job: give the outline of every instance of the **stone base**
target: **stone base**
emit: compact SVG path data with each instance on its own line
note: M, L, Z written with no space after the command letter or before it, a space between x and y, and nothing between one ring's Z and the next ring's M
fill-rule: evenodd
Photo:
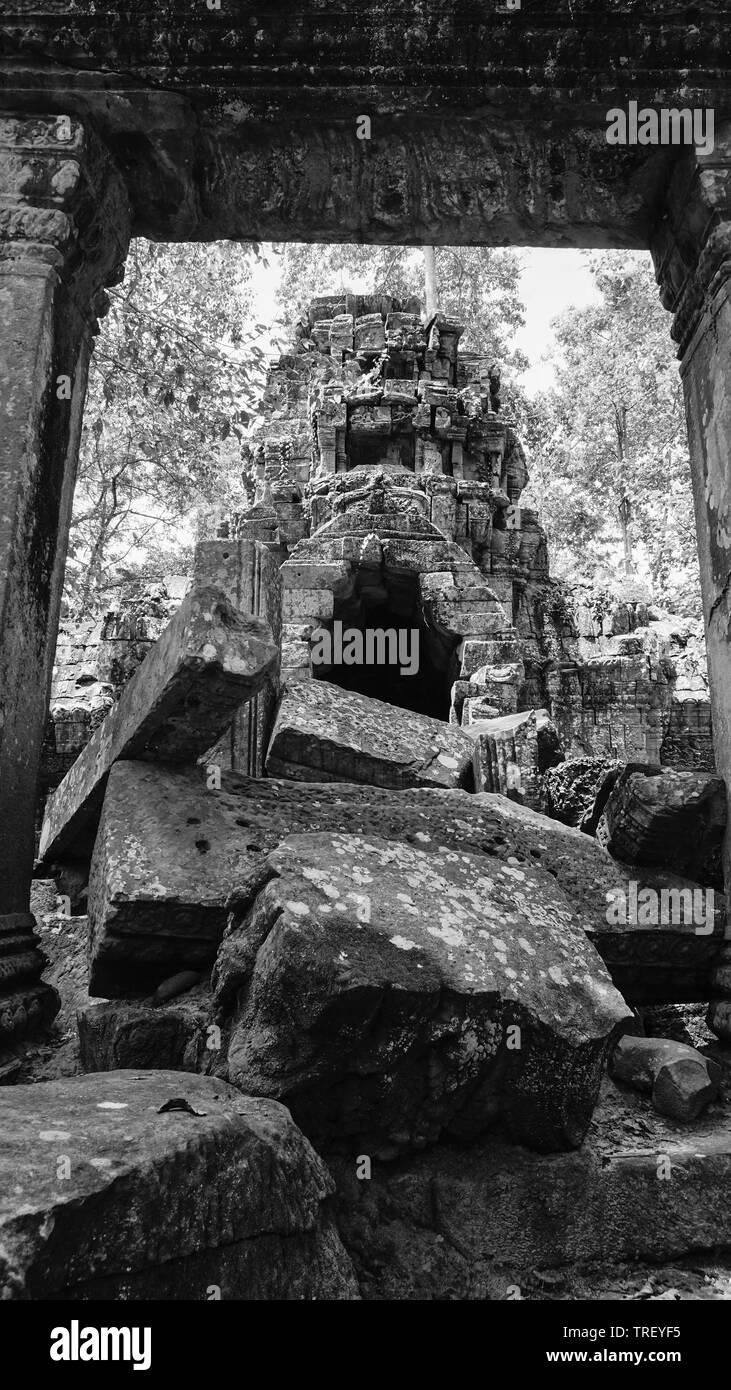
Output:
M524 1296L536 1270L546 1271L573 1265L647 1261L653 1264L716 1250L731 1243L731 1213L726 1199L731 1175L731 1106L715 1103L696 1124L680 1126L653 1112L646 1099L618 1089L607 1079L586 1142L577 1153L545 1157L516 1147L482 1143L467 1148L441 1144L396 1166L373 1164L371 1181L356 1177L356 1158L329 1160L338 1188L336 1217L343 1242L354 1261L364 1299L425 1300L506 1299Z
M39 947L35 917L30 913L17 913L0 915L0 1051L9 1044L40 1030L52 1021L58 1012L60 1003L56 990L41 981L40 976L47 963L46 956Z

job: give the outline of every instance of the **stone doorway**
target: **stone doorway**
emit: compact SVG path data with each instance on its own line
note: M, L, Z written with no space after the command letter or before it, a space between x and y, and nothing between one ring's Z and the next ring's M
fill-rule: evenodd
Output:
M335 660L329 665L313 662L312 674L349 690L445 721L449 719L452 685L459 673L458 647L460 640L459 634L440 629L425 615L417 573L360 567L354 574L351 593L335 600L333 618L327 628L341 646L347 642L348 634L360 633L360 642L352 641L351 654L358 657L359 648L367 654L375 650L378 660ZM333 657L340 655L339 650L333 650Z

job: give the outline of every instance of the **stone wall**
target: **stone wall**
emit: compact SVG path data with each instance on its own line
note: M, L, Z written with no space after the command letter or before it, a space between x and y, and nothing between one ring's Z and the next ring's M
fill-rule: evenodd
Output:
M520 695L520 708L546 707L551 713L568 756L601 756L611 760L639 760L673 767L714 769L709 681L701 615L694 621L677 618L650 604L620 600L601 590L581 589L573 591L560 581L528 583L518 605L517 624L527 676Z

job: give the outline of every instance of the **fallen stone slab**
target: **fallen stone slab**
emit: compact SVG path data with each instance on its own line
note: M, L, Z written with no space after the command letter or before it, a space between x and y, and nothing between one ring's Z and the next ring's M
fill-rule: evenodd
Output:
M558 733L547 711L542 708L471 722L464 729L474 744L473 766L477 791L499 793L537 810L541 807L543 774L564 758Z
M429 852L380 837L321 833L288 837L268 858L269 879L247 913L235 918L213 975L219 1001L235 999L228 1054L228 1078L248 1094L281 1098L319 1150L342 1149L387 1157L432 1143L445 1133L467 1140L491 1129L538 1150L561 1150L581 1144L592 1115L611 1033L630 1015L564 894L539 867L506 865L497 859L433 847Z
M218 1080L166 1071L122 1071L0 1089L0 1299L207 1299L214 1284L224 1299L350 1299L358 1296L350 1261L340 1242L326 1205L334 1184L323 1164L281 1104L244 1096Z
M663 769L633 770L631 766L617 779L596 829L597 840L615 857L637 864L673 863L698 877L697 869L708 857L709 847L720 842L726 822L726 789L722 778L709 773Z
M619 1041L610 1058L610 1071L614 1078L651 1095L653 1104L659 1112L679 1121L688 1122L695 1120L701 1112L718 1095L722 1069L711 1059L705 1057L692 1047L670 1039L624 1036Z
M312 782L360 782L379 787L398 789L421 786L472 788L472 745L463 731L450 724L346 690L329 682L314 679L297 682L285 691L276 718L265 766L268 775Z
M110 768L118 759L131 758L178 765L193 762L211 746L243 701L260 689L278 662L278 651L266 621L237 612L221 589L210 586L192 590L122 692L119 702L101 724L46 805L39 855L50 862L55 856L71 854L79 858L92 847Z
M623 922L616 903L624 896L629 908L638 889L696 891L697 886L667 870L618 864L589 837L499 795L471 794L461 790L411 789L399 792L358 784L318 784L223 774L219 790L208 786L204 770L159 768L144 763L120 762L111 771L89 879L90 994L111 998L148 994L177 970L211 966L224 933L230 908L250 902L265 877L267 856L287 835L314 829L378 835L428 850L439 847L494 856L511 867L539 866L557 883L578 912L583 928L604 958L620 991L632 1004L709 999L709 978L723 944L725 917L723 898L717 893L711 933L699 935L693 922L683 920L665 925Z

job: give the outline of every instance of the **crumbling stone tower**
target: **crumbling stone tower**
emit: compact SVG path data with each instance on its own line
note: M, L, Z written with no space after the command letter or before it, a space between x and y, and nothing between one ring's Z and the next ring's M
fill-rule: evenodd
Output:
M596 635L549 570L546 538L535 511L520 504L529 477L520 439L501 409L499 368L481 354L460 352L461 325L441 314L426 322L418 299L343 293L314 299L295 326L292 348L269 366L263 421L249 448L256 490L254 505L220 522L219 535L263 543L281 572L282 674L289 682L314 675L464 726L536 711L531 738L542 730L549 744L537 761L541 771L559 754L681 765L700 760L711 766L708 688L690 672L685 635L665 629L646 612L616 615ZM396 677L386 668L312 667L312 633L340 622L349 629L417 627L421 635L419 676ZM520 791L505 763L517 757L513 722L488 729L485 787L538 802L529 767ZM263 765L257 749L268 734L274 706L273 694L258 711L258 737L252 738L249 713L231 751L232 766L259 775ZM265 611L270 622L280 618L272 590ZM208 569L205 542L200 577L222 578Z
M371 671L355 677L364 692L456 722L482 715L516 711L524 674L512 619L521 585L545 571L545 541L534 514L518 507L528 472L516 432L500 414L500 372L478 354L459 354L460 325L440 313L425 323L418 300L344 294L315 299L297 328L296 348L271 367L265 400L268 415L252 450L257 489L254 505L222 526L222 533L264 542L281 563L283 674L288 680L309 677L311 632L340 620L352 628L418 625L422 638L422 666L418 680L394 679L378 692ZM317 673L337 681L344 673L321 668Z

